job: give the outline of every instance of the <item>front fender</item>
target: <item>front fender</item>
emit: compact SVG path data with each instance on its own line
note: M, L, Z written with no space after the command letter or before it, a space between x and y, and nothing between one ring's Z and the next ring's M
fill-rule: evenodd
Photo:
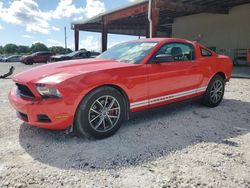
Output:
M109 85L112 85L118 87L124 91L130 100L130 94L129 89L126 85L127 81L125 78L123 80L120 76L109 73L109 71L98 71L100 72L95 72L89 73L72 78L69 79L60 84L58 87L63 96L65 95L67 101L68 101L74 105L74 115L76 111L78 106L87 94L98 87Z

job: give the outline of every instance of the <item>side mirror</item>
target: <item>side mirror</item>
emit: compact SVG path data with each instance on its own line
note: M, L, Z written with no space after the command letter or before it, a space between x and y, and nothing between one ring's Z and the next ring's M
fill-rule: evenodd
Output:
M173 62L174 61L174 57L171 55L163 54L158 55L156 57L156 61L157 63L166 62Z

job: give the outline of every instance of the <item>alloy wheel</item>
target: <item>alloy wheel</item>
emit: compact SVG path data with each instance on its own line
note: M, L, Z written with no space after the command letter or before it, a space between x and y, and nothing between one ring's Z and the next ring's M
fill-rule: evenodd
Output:
M221 99L223 95L223 90L224 90L222 81L221 80L217 80L213 83L210 93L210 97L212 102L215 103L216 103L221 100Z
M120 105L116 98L110 95L105 95L95 100L91 106L89 110L88 117L89 122L91 126L95 131L102 132L106 132L112 129L117 123L120 117L121 110Z

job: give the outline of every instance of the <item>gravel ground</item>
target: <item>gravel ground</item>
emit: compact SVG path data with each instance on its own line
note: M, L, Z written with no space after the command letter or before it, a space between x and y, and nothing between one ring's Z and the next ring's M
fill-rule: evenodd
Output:
M104 140L89 140L68 135L63 132L43 130L26 125L16 118L15 112L8 103L7 96L8 91L14 86L10 79L0 79L0 187L105 187L208 187L230 187L235 188L250 187L250 80L244 79L232 79L226 88L225 99L217 108L210 109L193 102L141 113L136 115L122 127L118 133L112 137ZM32 67L14 63L17 72L27 69ZM5 73L11 64L0 64L0 74Z

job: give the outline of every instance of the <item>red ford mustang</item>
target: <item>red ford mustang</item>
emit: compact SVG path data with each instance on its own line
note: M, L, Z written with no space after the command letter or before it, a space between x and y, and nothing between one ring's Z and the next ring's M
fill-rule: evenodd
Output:
M119 128L124 120L128 119L130 112L134 112L192 98L199 96L203 97L203 103L210 107L216 107L222 100L224 92L225 82L230 80L232 68L232 62L228 57L219 55L197 43L181 39L165 38L166 39L153 38L122 43L111 48L95 59L78 60L68 61L40 66L14 76L13 79L17 86L9 93L9 100L17 112L18 117L29 124L39 127L50 129L59 130L66 129L72 126L81 134L98 138L104 138L113 135Z

